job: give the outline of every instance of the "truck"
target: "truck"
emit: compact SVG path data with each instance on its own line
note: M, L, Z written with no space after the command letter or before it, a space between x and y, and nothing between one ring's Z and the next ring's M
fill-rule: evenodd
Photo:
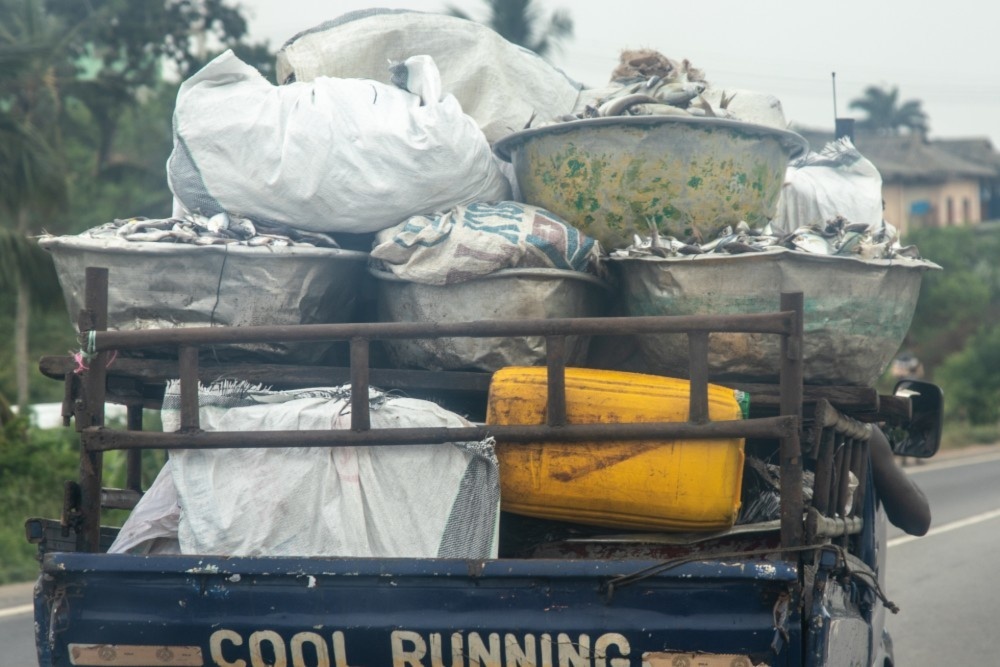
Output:
M394 322L107 330L108 269L87 268L85 305L78 322L90 361L82 365L70 356L43 357L41 371L65 382L64 419L73 420L80 439L80 475L65 485L62 517L28 519L27 539L37 545L41 568L33 599L39 665L281 667L587 667L892 665L892 645L883 623L894 607L885 588L885 523L867 461L874 424L883 424L896 454L919 457L934 455L941 435L941 390L926 381L902 380L893 395L879 395L874 388L806 385L803 380L803 294L782 293L777 311L739 315L680 315L422 323ZM706 532L568 530L557 522L526 530L510 514L501 514L498 558L238 557L223 555L106 553L118 529L102 525L102 510L134 508L143 495L140 474L143 451L191 449L408 445L480 440L489 436L509 444L744 439L746 446L779 468L777 519ZM566 337L640 335L666 332L688 336L690 393L686 420L643 423L571 423L566 419ZM401 370L371 367L371 346L382 340L447 337L541 336L545 339L546 403L543 424L483 424L491 374L482 372ZM199 428L198 382L217 377L236 378L280 388L350 385L350 428L340 430L227 432ZM751 332L781 339L775 384L726 383L752 396L746 419L708 420L708 337L719 332ZM370 386L462 402L471 426L373 428L367 399ZM350 348L346 367L213 361L198 349L219 344L344 340ZM162 407L165 382L180 380L180 428L173 432L142 431L143 410ZM127 488L103 487L103 454L114 449L127 451ZM106 403L127 405L128 419L123 428L104 423ZM172 357L114 354L153 349L172 351Z

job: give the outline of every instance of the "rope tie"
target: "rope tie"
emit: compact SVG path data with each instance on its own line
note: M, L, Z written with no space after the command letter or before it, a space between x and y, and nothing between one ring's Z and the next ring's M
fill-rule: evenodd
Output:
M80 374L86 371L90 370L90 362L97 356L96 345L96 330L90 330L86 335L86 346L82 345L80 350L71 354L77 366L71 371L75 374ZM117 351L113 351L105 367L109 368L114 362L117 356Z

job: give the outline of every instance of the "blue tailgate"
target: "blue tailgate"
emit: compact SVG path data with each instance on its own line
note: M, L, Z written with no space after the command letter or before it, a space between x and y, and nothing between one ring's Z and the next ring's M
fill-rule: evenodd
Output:
M168 665L388 667L453 667L534 665L549 667L641 667L644 658L670 652L706 653L750 657L750 664L795 665L802 653L797 618L790 618L778 655L773 652L776 607L794 593L798 577L794 565L778 560L710 560L684 563L608 590L607 582L658 564L648 560L545 559L476 561L427 559L240 558L49 553L45 556L36 613L41 665Z

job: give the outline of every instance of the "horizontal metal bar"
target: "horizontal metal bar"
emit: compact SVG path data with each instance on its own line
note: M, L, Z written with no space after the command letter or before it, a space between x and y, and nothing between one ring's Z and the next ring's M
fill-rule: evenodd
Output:
M719 315L498 320L484 320L472 322L437 323L391 322L239 327L191 327L97 332L95 344L98 351L137 348L156 345L199 345L302 341L347 340L357 337L377 340L414 338L539 336L562 335L612 335L701 332L786 334L790 333L794 312L783 311L774 313L746 314L737 316Z
M459 428L386 428L358 432L343 430L265 431L243 432L239 431L215 432L194 431L169 433L120 431L104 428L87 428L80 434L83 445L87 451L102 451L122 449L209 449L354 446L427 444L454 442L480 441L490 437L504 443L548 442L577 443L618 440L657 440L785 437L797 428L797 417L784 416L747 420L719 421L700 424L686 423L645 423L568 425L559 427L516 425L487 425Z
M121 489L103 488L101 494L101 504L103 508L110 509L130 509L134 508L142 496L142 492L126 489Z
M871 437L872 426L848 417L837 410L825 399L821 399L816 404L813 417L815 422L815 427L819 429L831 428L836 432L854 440L867 441Z

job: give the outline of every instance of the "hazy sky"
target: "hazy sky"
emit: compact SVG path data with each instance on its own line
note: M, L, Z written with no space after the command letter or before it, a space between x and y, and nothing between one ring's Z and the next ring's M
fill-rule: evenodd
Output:
M810 127L832 129L835 114L831 73L836 72L836 112L842 116L858 115L847 106L869 85L898 86L901 100L919 99L929 117L931 138L988 137L1000 151L1000 6L975 0L921 3L899 0L840 0L823 3L782 0L679 0L655 3L650 0L536 0L546 13L558 7L569 11L574 22L574 36L552 60L569 75L590 86L605 84L622 48L651 47L674 59L689 58L713 85L771 93L781 100L788 121ZM449 3L484 21L488 7L483 0L412 0L376 2L304 0L239 0L249 19L252 40L268 40L275 49L298 32L353 10L376 7L407 8L422 11L442 11Z

